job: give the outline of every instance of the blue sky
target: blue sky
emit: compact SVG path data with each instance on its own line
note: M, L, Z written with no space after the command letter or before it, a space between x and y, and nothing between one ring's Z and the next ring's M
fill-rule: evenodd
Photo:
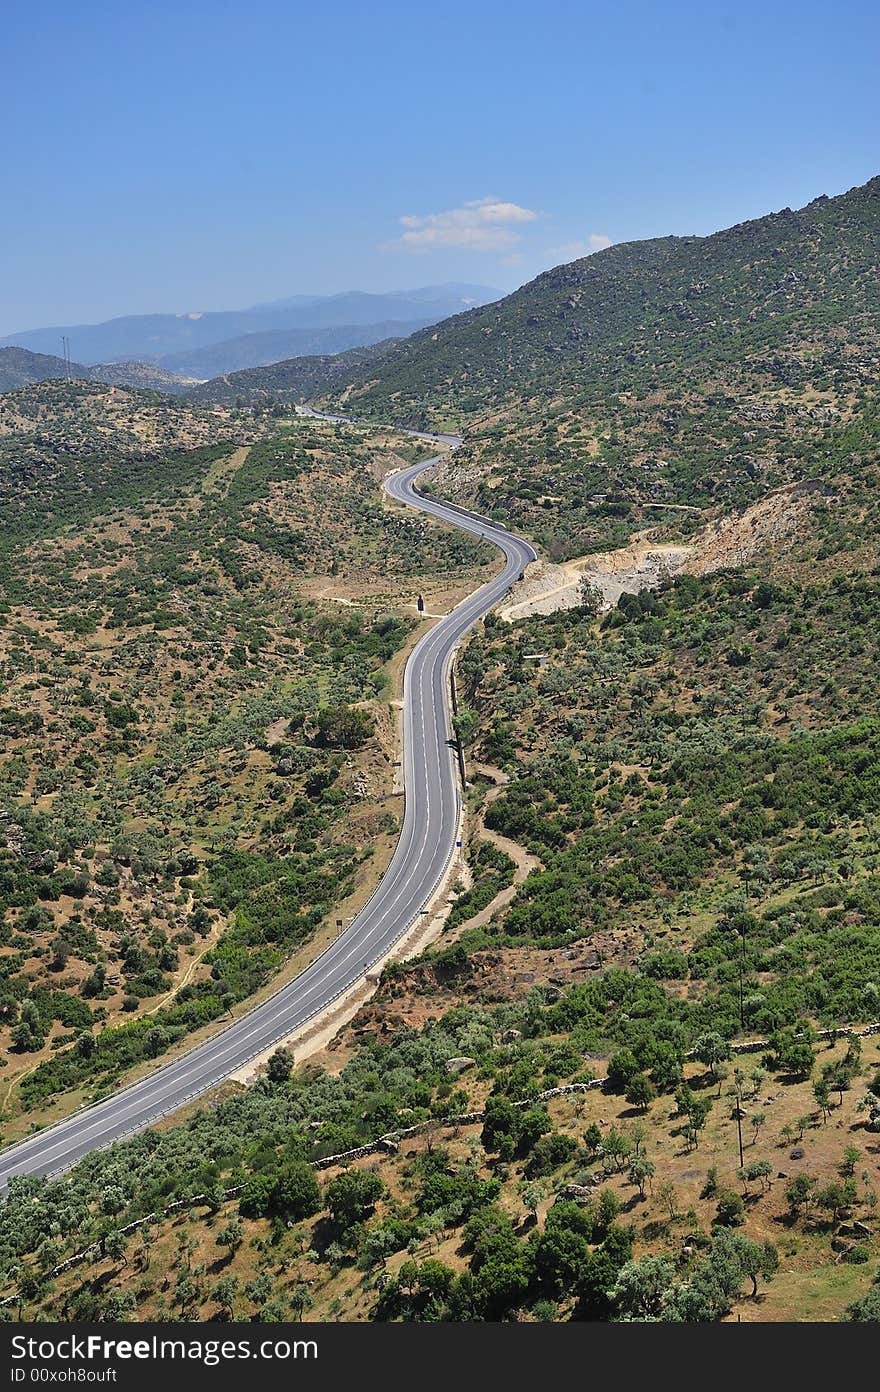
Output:
M390 289L455 279L510 288L547 267L607 243L672 233L701 233L863 182L880 171L880 9L874 0L715 3L711 0L540 0L359 1L157 0L145 7L122 0L46 0L39 6L6 7L0 198L0 334L48 324L99 320L120 313L230 308L295 293Z

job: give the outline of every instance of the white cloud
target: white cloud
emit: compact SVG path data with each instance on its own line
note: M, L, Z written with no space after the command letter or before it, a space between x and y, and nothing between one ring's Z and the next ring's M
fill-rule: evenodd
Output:
M593 233L584 239L577 239L549 249L548 255L564 262L582 258L612 245L612 239L606 235Z
M386 247L419 253L439 248L455 247L475 251L503 251L515 246L521 239L519 232L511 229L516 225L535 221L539 215L533 210L491 197L466 202L462 207L435 213L402 216L399 221L406 230Z

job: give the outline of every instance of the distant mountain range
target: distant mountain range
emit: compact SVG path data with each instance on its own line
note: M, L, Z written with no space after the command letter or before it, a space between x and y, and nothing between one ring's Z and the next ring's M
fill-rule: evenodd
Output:
M384 321L373 324L278 330L253 333L185 353L165 355L161 364L164 369L202 381L225 374L273 364L281 360L310 355L328 355L407 336L417 329L438 322L433 318L420 318L412 321Z
M326 354L404 334L497 298L498 292L483 286L453 283L375 295L354 290L330 296L297 296L236 311L126 316L95 325L58 326L19 332L0 339L0 348L19 347L44 355L57 355L63 335L69 339L73 358L87 366L124 361L156 364L173 373L202 378L304 354ZM203 356L207 348L218 349L209 359Z

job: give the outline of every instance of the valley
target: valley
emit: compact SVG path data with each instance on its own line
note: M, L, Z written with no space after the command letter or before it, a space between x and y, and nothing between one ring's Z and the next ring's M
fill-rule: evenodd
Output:
M313 421L274 445L185 455L191 473L180 482L144 480L140 496L126 473L124 500L114 496L115 478L95 494L73 495L68 534L54 516L43 539L9 540L7 628L4 787L7 797L29 797L31 814L6 816L6 856L16 897L33 894L39 908L23 916L5 950L7 980L30 986L23 1004L5 1013L17 1045L7 1061L5 1109L24 1123L51 1100L52 1114L100 1094L143 1057L156 1058L205 1022L223 1018L275 974L292 950L312 937L335 901L377 872L400 810L392 792L395 739L382 695L387 660L417 632L413 585L446 595L463 581L426 535L377 501L342 539L326 528L306 551L293 517L322 507L323 473L346 468L354 520L375 488L376 454L364 454L361 477L351 471L357 443L339 457L334 432ZM345 610L309 599L309 575L330 565L335 588L359 594L360 606ZM110 1026L93 1055L69 1047L91 1022ZM243 919L242 893L252 901L253 925L230 937L226 895ZM303 831L291 833L304 808L327 788L326 804ZM473 565L478 553L462 540L452 566ZM284 899L298 906L293 921L271 929L272 913L288 913ZM231 515L253 517L236 540L228 532ZM314 725L321 707L343 724ZM202 876L207 858L218 870L212 887ZM288 557L273 552L279 537L290 537ZM334 490L339 526L345 513L337 483ZM272 567L252 569L261 547ZM102 512L111 497L119 511Z
M2 546L4 1003L3 1138L37 1155L52 1141L30 1127L117 1092L223 1024L232 1040L250 1006L307 988L309 962L375 889L367 914L419 875L425 896L444 865L458 798L445 723L445 659L456 644L454 730L464 761L462 856L438 933L407 961L376 954L373 989L304 1047L267 1035L257 1064L204 1078L208 1092L111 1149L70 1152L70 1176L13 1175L0 1219L1 1298L30 1317L157 1319L793 1321L876 1320L880 1133L880 717L875 686L880 624L877 247L878 180L714 235L622 245L546 273L513 294L395 343L248 369L171 399L92 384L36 384L0 397L7 499ZM394 711L405 659L441 735L436 768L408 745L406 818L402 826ZM395 506L418 473L421 505L449 524L444 499L486 517L462 531ZM465 433L463 445L437 458L410 429ZM358 417L347 425L296 412L303 404ZM419 627L416 597L443 620Z

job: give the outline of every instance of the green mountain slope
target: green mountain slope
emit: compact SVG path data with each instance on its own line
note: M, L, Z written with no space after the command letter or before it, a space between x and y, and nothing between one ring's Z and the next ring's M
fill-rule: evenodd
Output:
M548 271L510 295L417 332L402 341L326 359L292 360L274 365L272 374L236 375L238 389L300 400L309 390L328 397L345 390L351 409L422 425L454 417L461 425L513 399L587 401L610 391L703 383L718 375L742 381L798 383L809 372L834 372L830 355L850 354L847 371L873 378L876 372L880 230L880 181L879 177L836 198L819 197L800 211L786 209L705 237L669 237L623 244ZM220 399L220 384L200 389L203 399Z
M879 449L876 398L880 368L880 177L839 197L820 197L799 212L787 209L704 238L665 238L621 245L547 272L500 302L469 311L397 342L327 358L297 359L204 385L193 398L209 402L315 401L365 419L464 430L467 444L435 479L438 490L527 532L555 560L618 546L647 526L675 524L679 536L720 512L745 507L781 485L812 476L836 485L868 467Z
M546 272L510 296L420 332L387 351L373 382L352 373L352 399L362 413L396 413L424 423L445 407L466 416L518 396L548 399L559 393L569 399L620 388L650 387L673 380L702 381L711 369L763 379L798 374L797 364L778 364L766 355L802 350L812 355L842 341L865 351L876 350L880 278L880 176L838 198L820 197L800 211L784 210L703 238L666 238L620 245Z
M263 404L271 400L288 404L302 402L333 389L344 390L351 376L366 371L374 361L383 362L390 345L388 339L376 344L352 349L341 353L297 357L262 367L243 370L214 378L200 385L187 394L192 401L203 404Z

